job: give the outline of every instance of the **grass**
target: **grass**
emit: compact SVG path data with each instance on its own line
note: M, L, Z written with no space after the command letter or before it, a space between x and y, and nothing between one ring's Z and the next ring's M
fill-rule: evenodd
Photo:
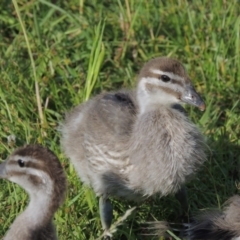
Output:
M136 74L144 62L153 57L167 55L181 60L186 67L197 89L205 99L208 109L203 113L193 108L187 109L191 118L201 129L205 135L210 148L208 160L195 179L188 184L188 192L191 211L215 207L220 208L226 199L239 192L240 146L240 112L239 108L240 82L240 7L238 1L198 0L194 1L178 0L163 1L147 0L86 1L82 0L51 0L16 0L12 1L3 0L0 15L1 26L0 31L0 67L1 71L0 84L0 158L4 160L13 149L26 143L38 143L48 147L58 155L67 173L69 183L67 200L55 216L59 239L95 239L102 234L98 208L98 201L92 191L82 186L72 166L61 151L59 141L60 136L57 128L63 117L64 112L101 91L134 87ZM140 239L140 223L154 219L176 221L179 211L179 204L172 196L162 199L150 199L138 207L136 211L120 226L113 239ZM0 180L0 237L2 237L15 217L22 211L28 202L28 198L24 191L14 184ZM114 216L115 221L135 204L122 201L114 201ZM9 143L6 138L11 135L16 135L16 142Z

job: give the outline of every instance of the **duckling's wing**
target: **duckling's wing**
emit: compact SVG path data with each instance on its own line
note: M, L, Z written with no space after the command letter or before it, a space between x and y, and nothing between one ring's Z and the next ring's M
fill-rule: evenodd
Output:
M132 92L116 92L114 93L109 93L101 94L97 100L94 105L95 113L93 113L98 120L97 120L100 125L105 125L109 133L116 135L121 135L130 134L132 126L135 120L136 111L136 105L134 97Z
M124 142L127 140L126 137L130 136L133 124L134 123L137 109L136 107L135 94L131 91L118 91L120 92L103 93L79 105L66 114L65 120L61 127L62 135L62 143L65 148L73 149L73 145L85 142L89 138L88 142L92 144L99 144L109 146L116 143ZM75 146L76 150L77 146Z

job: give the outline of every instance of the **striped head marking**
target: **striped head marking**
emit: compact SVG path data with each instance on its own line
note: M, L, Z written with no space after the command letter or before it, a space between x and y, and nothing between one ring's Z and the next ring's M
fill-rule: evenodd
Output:
M172 105L178 103L187 103L191 105L196 106L203 110L205 109L205 105L203 101L199 95L195 90L188 75L187 74L185 69L179 61L165 57L159 57L151 60L145 64L140 72L138 79L138 89L137 96L140 104L140 108L143 113L147 109L159 104L164 105Z
M38 192L42 190L45 193L51 194L52 191L59 192L65 192L66 184L66 180L64 172L62 167L58 159L55 154L46 148L39 145L26 145L26 146L16 149L4 162L0 164L0 178L4 178L16 183L26 190L30 195Z

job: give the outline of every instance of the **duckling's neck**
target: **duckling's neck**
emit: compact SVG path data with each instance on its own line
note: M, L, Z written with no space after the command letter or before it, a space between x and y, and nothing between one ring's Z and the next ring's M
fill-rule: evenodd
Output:
M4 239L5 240L11 240L15 239L22 240L32 240L36 238L36 233L39 237L38 238L39 240L46 239L57 239L56 236L54 227L52 223L52 219L54 214L54 211L51 206L53 206L52 202L52 198L51 189L49 189L50 191L46 193L46 190L42 191L37 191L39 192L30 195L30 200L29 204L23 213L20 214L15 220L11 226L9 231ZM46 238L46 231L48 236L54 236L50 238ZM42 238L39 236L44 236Z

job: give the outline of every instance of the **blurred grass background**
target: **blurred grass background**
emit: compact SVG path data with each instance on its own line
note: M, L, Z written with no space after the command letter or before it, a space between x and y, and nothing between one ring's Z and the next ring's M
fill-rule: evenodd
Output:
M57 128L63 117L65 111L82 102L101 91L134 87L136 75L145 61L157 56L167 56L179 59L186 67L197 89L206 101L207 108L204 113L192 108L188 108L191 119L199 126L205 135L210 147L208 161L193 181L188 184L188 192L191 211L215 207L220 208L226 199L239 192L240 134L240 110L239 106L240 86L240 3L236 0L227 1L223 0L198 0L194 1L180 0L159 1L155 0L105 0L101 1L67 0L12 0L14 1L2 0L0 11L0 135L0 158L4 160L13 149L26 143L38 143L47 146L58 155L66 170L69 183L67 200L55 217L59 238L64 240L87 239L95 239L102 234L97 201L92 191L82 186L72 166L61 152L59 141L60 136ZM140 233L145 233L140 224L146 221L161 220L176 221L179 214L179 204L172 196L162 199L151 199L138 206L137 210L118 230L113 239L141 239ZM2 237L15 217L25 208L28 198L24 191L14 184L0 180L0 237ZM115 221L135 204L122 201L114 201L114 217ZM6 140L11 134L16 136L16 142L10 143Z

